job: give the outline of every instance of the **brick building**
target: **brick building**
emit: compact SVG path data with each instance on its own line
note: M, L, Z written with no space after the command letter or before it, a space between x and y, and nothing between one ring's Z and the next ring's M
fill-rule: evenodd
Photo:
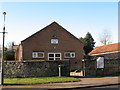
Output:
M120 59L120 43L112 43L114 44L110 44L97 47L89 53L89 55L94 56L104 56L105 59Z
M16 60L67 60L65 59L70 60L70 69L73 70L81 70L83 54L83 43L77 38L61 26L58 23L54 22L52 23L41 30L32 35L24 40L23 40L19 46L16 51L16 55L15 55Z

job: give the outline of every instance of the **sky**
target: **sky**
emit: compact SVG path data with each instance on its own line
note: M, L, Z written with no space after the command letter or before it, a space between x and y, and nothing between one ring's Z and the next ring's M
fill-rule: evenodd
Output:
M89 32L90 32L96 43L95 46L100 46L101 44L99 41L100 37L101 39L102 34L105 30L111 34L111 38L110 42L113 43L117 43L118 41L118 2L0 2L0 14L1 12L0 19L0 32L2 32L3 24L3 14L1 14L5 11L7 13L5 23L6 29L7 35L6 33L5 43L7 46L7 43L12 42L14 41L16 44L20 44L20 42L28 37L33 34L50 24L55 21L66 29L78 38L83 37L85 37L86 33ZM0 34L0 44L2 44L2 34Z

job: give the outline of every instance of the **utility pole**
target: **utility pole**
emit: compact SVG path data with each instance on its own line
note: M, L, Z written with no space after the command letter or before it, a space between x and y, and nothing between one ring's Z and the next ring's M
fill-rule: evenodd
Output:
M4 60L5 56L4 51L4 46L5 38L5 34L8 32L5 32L5 18L6 12L3 12L4 17L4 21L3 32L0 32L1 33L3 34L3 40L2 51L2 55L1 66L0 70L1 68L0 73L0 85L3 85L4 83Z

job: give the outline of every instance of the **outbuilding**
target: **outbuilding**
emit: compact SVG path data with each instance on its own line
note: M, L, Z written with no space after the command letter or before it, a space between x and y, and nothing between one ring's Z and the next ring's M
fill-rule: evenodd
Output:
M120 54L120 43L112 43L114 44L110 44L97 47L90 52L89 55L92 56L104 56L105 59L119 59L120 57L119 58Z

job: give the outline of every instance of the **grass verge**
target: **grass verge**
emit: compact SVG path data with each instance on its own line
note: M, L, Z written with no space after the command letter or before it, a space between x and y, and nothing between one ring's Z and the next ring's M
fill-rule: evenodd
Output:
M4 80L4 84L7 85L26 85L35 84L48 83L52 83L65 82L73 82L77 81L76 82L81 80L76 78L70 77L39 77L37 78L5 78Z

